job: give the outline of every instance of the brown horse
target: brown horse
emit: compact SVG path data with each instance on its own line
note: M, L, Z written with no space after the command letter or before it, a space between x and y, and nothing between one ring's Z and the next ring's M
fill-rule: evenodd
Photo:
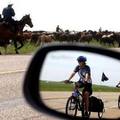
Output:
M37 45L43 46L45 43L50 43L54 41L54 35L52 34L46 34L44 33L38 37L38 40L36 44Z
M20 37L23 32L23 28L24 28L26 24L30 26L31 27L33 27L32 21L31 20L30 15L25 15L25 17L24 15L20 21L15 21L15 26L11 26L11 25L4 23L6 22L1 22L0 25L0 40L2 40L7 41L4 43L8 43L9 40L13 40L14 45L15 49L15 52L18 54L19 53L18 50L19 49L23 47L23 43L21 39L20 41ZM18 41L21 45L19 47L17 44ZM14 28L12 27L15 27L15 31L11 30Z

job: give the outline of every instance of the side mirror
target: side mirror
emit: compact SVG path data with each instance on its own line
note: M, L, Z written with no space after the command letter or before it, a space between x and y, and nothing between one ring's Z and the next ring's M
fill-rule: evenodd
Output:
M63 82L64 80L68 78L70 74L78 63L77 64L76 58L81 55L83 55L87 57L87 62L91 67L92 80L93 88L93 94L91 95L95 96L103 101L103 107L102 111L96 110L98 111L93 111L93 109L89 110L91 114L89 119L97 119L101 118L106 120L115 119L120 119L119 109L118 107L119 103L118 98L120 94L120 89L115 87L120 80L119 72L120 70L120 53L105 49L87 46L75 45L67 44L63 44L61 45L53 45L44 47L38 50L31 61L25 76L24 86L23 91L26 99L30 105L39 111L65 119L86 119L82 117L82 113L80 116L81 111L79 107L79 105L77 105L76 109L72 109L68 104L68 100L72 94L73 90L73 84L68 85ZM68 114L68 111L74 111L77 110L79 113L75 115L75 113L71 114ZM80 79L76 76L73 80L77 81Z

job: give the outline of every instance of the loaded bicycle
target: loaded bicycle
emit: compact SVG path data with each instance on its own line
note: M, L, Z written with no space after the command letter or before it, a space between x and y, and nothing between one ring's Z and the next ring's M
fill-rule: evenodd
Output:
M82 94L78 89L77 91L72 93L72 94L67 100L65 112L67 115L72 115L73 117L77 116L77 112L80 111L81 115L80 116L84 118L85 117L84 113L84 109L83 98ZM97 112L98 114L99 119L101 119L105 110L104 108L104 104L101 99L99 99L94 96L90 96L89 99L89 108L88 117L90 117L92 111L93 112ZM70 83L73 83L71 80Z

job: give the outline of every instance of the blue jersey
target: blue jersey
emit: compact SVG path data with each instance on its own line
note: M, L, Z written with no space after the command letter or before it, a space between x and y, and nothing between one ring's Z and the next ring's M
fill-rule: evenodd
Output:
M75 73L78 72L78 74L80 77L79 81L83 82L85 78L85 76L88 72L89 75L91 75L90 67L88 65L84 65L86 66L82 68L78 65L77 65L74 70ZM89 81L88 82L88 83L92 83L91 77Z

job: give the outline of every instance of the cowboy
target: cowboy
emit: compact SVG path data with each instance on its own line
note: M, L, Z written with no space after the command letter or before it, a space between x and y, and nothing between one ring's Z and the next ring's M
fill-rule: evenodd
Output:
M3 17L3 20L11 24L14 24L14 19L12 17L16 16L15 15L14 9L12 8L13 4L8 4L8 6L7 7L3 9L2 13Z
M63 32L63 30L58 26L60 25L57 25L56 30L56 32Z
M13 18L15 15L14 9L12 8L13 4L8 4L8 6L7 7L3 9L2 13L3 17L3 21L7 22L9 25L12 31L15 32L16 30L16 24L14 19Z

